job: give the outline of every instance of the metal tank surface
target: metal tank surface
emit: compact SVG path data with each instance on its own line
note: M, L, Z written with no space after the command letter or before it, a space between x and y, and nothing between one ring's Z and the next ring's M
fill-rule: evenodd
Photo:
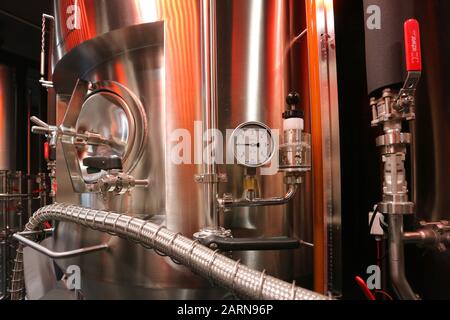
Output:
M293 11L288 1L272 0L261 1L257 0L240 1L236 0L217 1L218 46L218 72L219 128L223 133L244 123L255 121L263 123L273 130L277 129L281 137L283 133L283 120L281 116L285 109L285 101L287 94L293 90L290 78L297 75L295 71L289 69L290 50L289 45L291 41L290 27L292 22L289 13ZM297 193L295 200L285 206L274 206L255 208L237 208L222 217L225 227L231 229L235 237L262 237L293 236L294 213L304 228L305 213L301 205L301 192ZM234 256L253 268L266 268L268 272L287 280L302 276L311 272L311 267L299 268L297 274L293 273L294 257L293 251L258 251L235 254ZM245 169L241 166L229 165L221 167L221 172L226 172L229 182L221 185L221 193L228 193L240 198L244 191ZM261 176L259 182L261 197L274 197L285 193L282 175L278 175ZM307 260L309 248L302 248L302 258ZM301 57L293 57L299 61Z
M114 211L165 226L188 237L192 236L207 224L207 213L202 211L205 198L200 185L194 179L201 171L201 164L195 162L192 148L192 164L176 164L171 160L172 149L180 141L172 134L181 129L195 137L198 133L197 123L202 121L201 0L84 0L80 1L54 0L55 42L53 82L57 95L57 125L69 126L81 134L89 132L98 134L114 142L107 148L100 146L88 146L77 152L62 143L57 148L57 188L56 201L101 210ZM218 100L218 123L223 135L244 123L258 121L282 133L282 113L286 110L285 99L291 89L292 72L287 66L291 36L289 27L295 17L289 14L289 0L225 0L217 2L217 18ZM52 250L63 251L104 243L109 245L109 251L58 261L58 265L63 270L72 265L80 265L82 272L82 294L87 299L210 299L231 297L226 291L212 288L211 284L170 260L118 237L103 234L68 223L59 223L56 227ZM238 209L220 215L221 226L230 230L237 237L268 237L293 236L292 224L305 218L300 192L293 202L286 206ZM98 155L123 158L123 172L141 181L148 180L148 187L134 189L121 195L89 193L84 182L93 177L82 164L85 158ZM311 261L306 261L300 275L293 272L294 251L251 251L233 254L233 259L241 259L242 263L287 281L311 273ZM220 165L219 172L228 174L228 182L220 185L219 195L229 193L238 198L243 195L244 169L236 165ZM283 175L258 177L262 198L285 194ZM67 170L79 164L82 171Z
M416 124L412 127L416 140L413 150L413 165L415 169L413 176L413 198L417 204L417 217L422 221L450 221L450 200L448 196L448 190L450 190L450 155L447 147L450 142L450 105L448 99L449 80L445 76L450 67L447 57L450 52L449 42L440 40L446 36L450 30L450 5L447 1L441 0L432 3L415 0L414 10L422 26L422 33L428 36L423 37L423 48L435 48L439 45L439 49L422 50L425 69L423 81L418 91ZM424 250L418 249L409 262L411 266L411 274L417 273L426 277L412 277L414 286L425 299L450 299L450 293L448 289L450 284L450 277L447 271L450 265L450 258L448 254L430 250Z

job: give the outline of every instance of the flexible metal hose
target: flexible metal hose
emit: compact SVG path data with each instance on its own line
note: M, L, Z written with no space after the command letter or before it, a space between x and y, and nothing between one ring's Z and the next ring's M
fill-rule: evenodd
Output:
M126 238L147 247L152 248L182 264L203 277L212 281L216 284L232 291L239 297L248 299L275 300L325 300L330 299L325 296L296 286L295 282L291 284L267 275L265 272L256 271L243 265L239 261L235 261L177 233L168 230L163 226L159 226L155 224L125 215L64 204L54 204L38 210L30 220L26 227L26 231L34 231L39 229L43 222L52 220L72 222L97 230ZM11 298L17 300L24 298L23 252L22 244L17 251L13 276Z

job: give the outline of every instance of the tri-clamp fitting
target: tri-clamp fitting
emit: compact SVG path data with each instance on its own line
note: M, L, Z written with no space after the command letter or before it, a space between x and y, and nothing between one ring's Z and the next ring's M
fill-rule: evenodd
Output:
M117 195L121 195L125 194L133 189L137 187L146 188L149 184L148 180L137 180L133 177L127 174L120 172L114 172L103 176L94 186L96 187L91 191L96 191L105 194L112 193Z
M103 172L107 173L103 175L94 183L87 184L90 192L98 192L104 195L111 193L118 195L123 195L137 187L142 188L146 188L149 184L149 180L137 180L132 176L123 172L123 168L122 159L118 157L91 157L83 159L83 165L87 167L87 173L98 173Z
M397 98L393 95L391 90L386 89L379 100L372 99L372 105L374 117L372 125L382 125L384 130L384 134L377 138L377 146L381 148L382 160L384 165L383 198L382 202L378 204L378 210L384 214L413 214L415 209L415 204L409 201L405 165L407 151L407 147L411 142L411 134L402 132L402 122L406 119L414 119L414 114L411 107L407 107L401 111L397 111ZM410 100L412 104L414 100Z

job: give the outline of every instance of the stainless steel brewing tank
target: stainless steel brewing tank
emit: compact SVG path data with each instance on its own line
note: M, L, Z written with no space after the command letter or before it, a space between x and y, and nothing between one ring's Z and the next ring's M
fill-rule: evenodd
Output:
M169 160L170 147L176 143L170 140L171 133L178 129L187 129L194 138L194 122L201 121L200 0L102 0L70 1L55 1L56 30L57 44L54 58L56 65L54 73L55 88L58 93L57 110L59 123L63 120L77 78L102 84L102 88L110 94L120 96L122 92L129 92L123 104L115 101L104 107L106 111L138 104L144 109L145 126L136 126L135 138L143 137L142 153L125 162L125 170L138 179L150 179L149 189L135 189L131 193L118 197L74 193L61 147L58 148L57 173L58 180L57 201L116 211L165 224L168 228L190 236L204 226L205 213L201 212L202 195L200 187L194 181L194 176L200 172L201 166L193 164L176 165ZM289 90L288 77L284 62L288 42L286 29L289 24L286 14L288 0L224 0L218 1L219 117L221 130L232 129L247 121L260 121L275 129L281 129L281 115L284 109L284 98ZM82 291L87 299L104 298L223 298L223 292L211 289L210 284L200 279L185 268L127 241L64 223L58 226L53 248L60 250L66 250L103 242L111 244L111 251L59 262L61 269L73 264L80 265L82 272ZM289 206L254 210L237 210L222 219L224 226L231 229L236 236L273 236L290 235L292 221L301 213ZM236 256L245 263L279 277L292 280L292 252L269 252L263 253L247 252ZM223 166L222 170L227 172L229 181L222 191L241 196L243 181L242 168L235 166ZM264 197L284 194L283 178L278 176L261 178L261 186ZM84 115L79 127L106 130L106 123L91 124L87 119L100 116L93 108L85 106L92 113ZM139 119L126 118L127 128ZM118 117L108 116L109 121ZM119 124L112 123L111 128Z

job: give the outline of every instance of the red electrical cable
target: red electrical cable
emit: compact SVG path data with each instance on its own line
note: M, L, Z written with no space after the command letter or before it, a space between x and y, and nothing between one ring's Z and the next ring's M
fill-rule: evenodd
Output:
M357 276L356 275L355 279L357 283L361 289L368 300L376 300L375 296L373 294L368 287L366 283L361 277Z
M374 292L377 294L380 294L386 297L391 301L393 301L394 300L392 296L386 292L382 290L378 290Z

